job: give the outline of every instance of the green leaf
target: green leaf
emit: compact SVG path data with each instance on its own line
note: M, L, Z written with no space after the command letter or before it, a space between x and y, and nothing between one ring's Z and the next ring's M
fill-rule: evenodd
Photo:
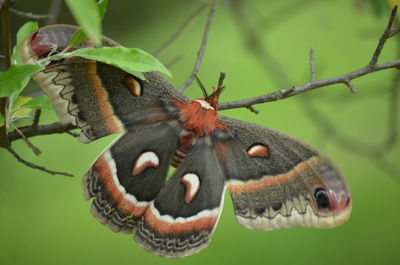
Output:
M72 36L69 43L70 46L75 46L77 45L85 39L86 37L85 33L81 30L83 29L80 29L76 31ZM104 16L107 9L108 4L108 0L103 0L98 3L98 8L100 19L101 20L102 20Z
M13 65L5 72L0 72L0 97L6 97L14 94L18 95L25 87L29 81L32 74L36 73L44 67L37 65Z
M30 33L38 29L38 24L39 23L30 21L26 23L18 30L17 37L17 42L13 49L12 58L11 56L12 64L22 64L22 61L20 57L19 50L22 43Z
M4 126L4 118L2 114L0 112L0 127Z
M77 22L81 27L86 36L88 36L97 46L101 44L101 30L99 10L98 6L94 0L65 0L74 17Z
M15 99L13 96L10 96L10 101L14 100L13 101L11 110L12 116L9 120L14 121L28 117L30 112L32 111L32 109L26 108L22 108L20 107L29 101L32 100L32 97L21 96L17 96Z
M49 99L46 95L42 95L31 99L31 100L21 106L21 108L25 108L38 109L52 110L53 108L51 103Z
M171 77L171 74L167 68L153 56L139 49L129 48L119 46L117 47L87 48L79 49L66 54L64 55L67 57L79 56L84 58L103 62L109 64L113 65L126 71L134 75L135 72L140 72L157 71ZM142 77L135 75L140 78Z

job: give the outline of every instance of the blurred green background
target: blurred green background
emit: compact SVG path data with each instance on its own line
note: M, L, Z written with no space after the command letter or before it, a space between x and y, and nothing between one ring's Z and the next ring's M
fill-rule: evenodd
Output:
M115 136L110 136L87 145L81 144L68 135L55 135L32 138L32 142L44 152L37 158L21 141L13 142L14 148L26 159L53 169L73 173L75 177L54 176L22 166L4 150L0 150L0 264L30 265L97 264L352 264L399 264L400 230L399 167L400 148L397 140L385 148L385 155L374 156L375 146L381 147L391 127L389 102L393 97L390 91L396 71L391 69L360 78L353 82L359 93L351 94L346 86L338 85L322 88L317 91L276 102L254 106L261 112L257 115L245 109L222 111L226 115L274 128L308 142L332 158L345 175L352 191L353 212L349 221L338 228L327 230L300 228L268 232L247 230L236 223L228 193L224 210L210 246L196 255L178 260L169 260L148 253L135 243L129 235L113 233L94 219L88 210L90 204L82 200L81 178L93 161ZM366 65L386 24L390 11L386 1L339 0L335 1L279 0L246 0L239 6L232 6L232 2L222 1L217 11L199 76L207 87L216 86L220 70L227 71L226 88L220 102L242 99L264 94L282 88L305 83L309 80L308 55L311 46L315 49L317 79L326 78L349 72ZM137 47L152 53L176 31L187 17L207 1L194 0L190 1L133 1L111 0L103 24L104 34L129 47ZM170 81L178 87L182 84L192 69L200 42L208 11L195 18L183 35L158 57L166 65L179 56L180 60L169 68L175 77ZM265 47L277 63L270 58L266 61L275 70L281 68L287 77L283 78L267 70L261 61L262 57L246 31L247 24L254 26ZM14 8L37 13L48 13L49 1L25 1L19 0ZM393 38L388 41L380 60L382 62L398 59L399 39ZM75 23L65 5L58 19L58 23ZM195 83L185 91L189 97L198 97L201 93ZM42 124L56 121L55 113L45 113L42 118ZM14 32L26 19L13 17ZM238 17L241 11L248 15L244 21ZM360 146L346 144L347 140Z

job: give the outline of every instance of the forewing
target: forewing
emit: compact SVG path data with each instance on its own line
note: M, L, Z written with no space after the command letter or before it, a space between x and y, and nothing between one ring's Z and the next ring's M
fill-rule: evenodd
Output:
M246 227L258 230L267 230L300 226L323 228L333 227L342 223L348 219L351 207L349 190L340 173L330 160L313 148L289 136L265 127L221 116L218 119L229 127L228 132L220 133L218 155L224 167L228 180L228 188L231 194L237 221Z
M204 137L199 138L188 155L151 204L140 221L138 228L135 235L135 240L147 250L157 255L172 258L177 258L193 254L199 251L208 245L215 227L218 221L223 204L223 196L225 185L225 179L215 152L215 144L208 135Z
M180 125L175 122L163 122L139 127L122 135L108 148L99 156L83 179L83 188L86 199L94 198L91 207L91 211L96 218L111 229L116 232L120 231L130 233L136 226L137 222L147 209L152 201L158 194L164 185L168 167L171 162L174 153L181 129Z
M65 123L70 123L82 129L80 141L88 142L107 135L128 130L132 124L132 120L139 119L149 122L155 122L159 119L166 118L163 114L168 114L168 101L160 105L160 101L153 98L161 99L174 98L184 101L188 99L175 89L156 73L144 73L148 81L142 81L120 69L110 65L77 57L55 61L51 61L44 70L33 76L49 97L61 121ZM53 51L60 52L67 46L70 38L77 29L77 27L65 25L54 25L41 28L27 37L21 47L21 55L25 63L34 63L38 60L46 57ZM102 46L117 46L116 42L104 37ZM91 42L87 40L74 48L79 48L91 46ZM132 113L139 113L132 119ZM154 109L161 108L163 113ZM149 114L148 109L153 109L153 112Z

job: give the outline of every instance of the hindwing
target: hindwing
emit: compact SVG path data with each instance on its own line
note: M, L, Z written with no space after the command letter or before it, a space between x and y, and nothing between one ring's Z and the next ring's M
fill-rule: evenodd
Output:
M351 209L350 194L347 186L340 172L329 159L313 148L298 140L281 133L265 127L221 116L219 120L229 127L228 133L224 134L218 149L221 161L224 165L237 220L241 224L249 228L259 230L267 230L300 226L323 228L333 227L341 224L348 219Z
M168 168L172 161L172 156L178 140L181 129L180 125L175 122L163 122L139 127L122 135L107 149L97 159L89 171L85 176L83 182L83 188L86 199L93 198L91 210L95 217L102 223L106 225L116 232L121 231L131 233L138 221L164 186ZM160 145L161 140L164 144Z
M182 257L196 253L208 245L219 218L223 205L223 195L225 187L225 178L215 151L215 145L210 136L205 136L198 139L186 158L166 184L146 211L139 223L139 227L135 235L135 240L147 250L155 254L172 258Z

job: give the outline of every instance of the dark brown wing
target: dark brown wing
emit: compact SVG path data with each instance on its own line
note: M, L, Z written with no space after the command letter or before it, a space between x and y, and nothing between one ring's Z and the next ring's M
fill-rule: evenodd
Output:
M151 122L163 119L171 119L175 117L163 114L170 114L168 100L160 105L160 101L153 98L162 99L174 98L186 102L187 98L180 93L156 73L144 73L148 81L142 81L120 69L110 65L77 57L67 59L50 62L44 70L33 76L49 97L61 121L66 123L70 123L82 129L80 141L88 142L107 135L128 130L132 123L140 119ZM67 46L70 38L77 29L77 27L65 25L54 25L41 28L27 37L21 47L21 55L25 63L32 63L49 55L51 51L61 51ZM117 46L116 42L104 37L103 46ZM74 48L80 48L90 46L90 42L86 41ZM134 119L130 116L133 113L137 114ZM153 113L149 114L148 109L153 109Z

